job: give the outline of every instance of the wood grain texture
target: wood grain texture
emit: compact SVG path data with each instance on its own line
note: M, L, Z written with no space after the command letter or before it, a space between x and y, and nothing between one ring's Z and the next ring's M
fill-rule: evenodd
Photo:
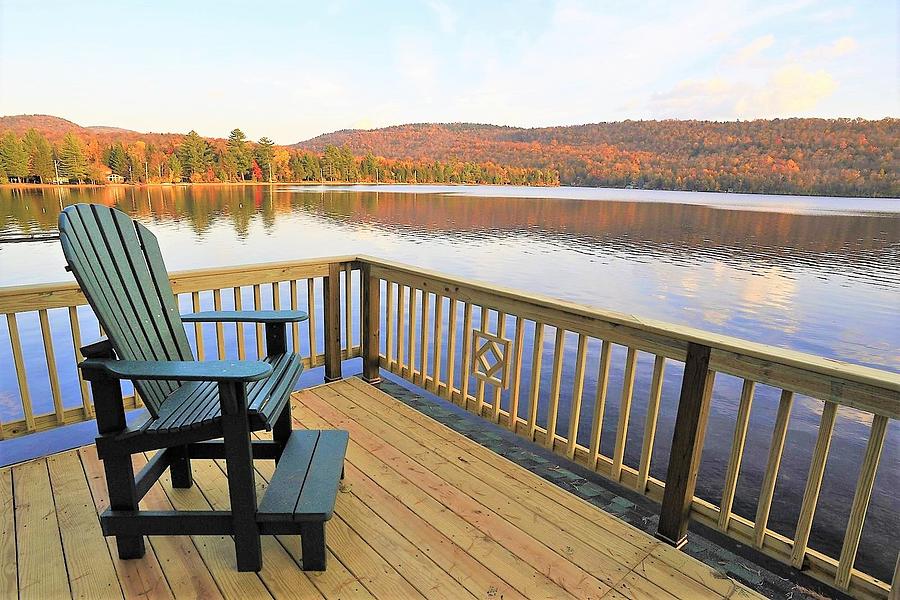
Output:
M835 585L840 589L847 590L849 586L851 573L855 560L869 502L874 484L876 474L884 443L888 420L885 416L876 415L873 420L851 508L850 515L842 546L835 578Z
M688 349L667 472L665 492L661 510L657 536L676 547L680 547L686 540L687 527L699 468L709 409L713 375L709 370L710 348L693 343Z
M763 542L773 498L786 438L788 424L793 401L793 393L784 389L781 395L777 412L766 466L759 498L755 522L755 544L757 548L761 547Z
M258 573L237 573L231 539L225 536L150 537L145 558L120 562L101 537L95 514L106 506L103 471L92 446L36 462L45 470L43 492L57 521L42 526L53 532L63 562L53 583L95 590L98 582L115 580L112 597L297 598L505 598L509 600L553 598L599 598L610 590L667 593L680 597L727 598L735 585L684 554L658 554L661 545L649 536L430 419L355 377L297 393L293 405L294 427L351 429L345 480L337 496L334 518L328 522L328 571L308 574L300 569L303 558L296 535L263 538L263 569ZM194 460L194 488L173 489L167 473L149 491L141 507L153 510L224 510L230 505L223 460ZM14 468L0 469L0 528L23 512L21 521L30 521L33 486L28 482L31 507L3 501L11 489ZM271 461L256 462L256 492L262 496L274 472ZM91 557L101 557L97 571L76 579ZM140 469L148 457L136 455L133 467ZM11 552L0 542L0 555ZM82 538L72 537L77 524ZM68 586L61 596L73 596Z

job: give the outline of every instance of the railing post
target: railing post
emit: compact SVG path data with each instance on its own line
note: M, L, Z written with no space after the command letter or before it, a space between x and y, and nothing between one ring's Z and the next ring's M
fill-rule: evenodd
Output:
M363 364L363 379L371 385L381 381L379 366L380 330L380 279L371 275L371 265L367 263L361 263L361 283L363 291L362 309L362 331L361 335Z
M689 343L667 472L664 494L656 537L679 549L687 540L687 530L692 499L694 494L709 411L712 375L709 371L710 348L696 343Z
M327 276L323 278L324 308L325 382L331 382L341 379L341 315L340 292L340 279L341 267L340 263L330 263Z

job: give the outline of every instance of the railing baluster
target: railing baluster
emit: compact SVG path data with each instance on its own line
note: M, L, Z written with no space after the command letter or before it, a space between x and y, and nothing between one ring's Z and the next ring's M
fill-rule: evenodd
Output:
M721 530L727 531L732 512L732 508L745 444L755 386L755 382L746 378L743 383L731 448L731 452L727 469L726 476L718 521L718 525Z
M637 351L630 346L627 351L622 391L620 401L618 423L613 458L611 477L616 481L620 482L630 416L637 362Z
M537 425L540 392L541 376L541 367L543 351L544 325L542 322L536 321L534 331L531 376L531 382L529 398L528 415L527 423L528 437L531 441L534 441Z
M597 384L592 421L592 426L589 444L590 444L589 453L590 452L589 464L591 468L596 469L600 453L600 445L605 409L609 376L611 349L611 344L606 340L602 340L599 364Z
M812 523L819 495L831 442L837 410L837 406L834 402L825 401L819 427L816 445L813 454L808 475L792 549L791 558L791 564L796 568L802 568L805 556Z
M264 340L263 325L259 323L255 323L256 336L255 334L257 353L257 358L261 360L265 356L264 345ZM253 296L254 310L258 311L262 309L261 291L261 287L258 283L253 286Z
M387 365L389 370L393 368L395 364L395 350L393 346L394 342L394 329L393 324L395 319L394 292L394 284L390 281L386 281L386 308L385 333L386 337L385 346L385 354Z
M476 384L476 414L482 417L485 404L484 400L485 392L485 381L479 378ZM487 332L490 315L489 310L483 304L480 308L480 324L479 328L481 332ZM471 363L474 373L474 358ZM473 353L477 350L473 348Z
M835 579L835 585L840 589L846 591L849 586L851 572L854 564L867 510L873 487L878 466L884 443L888 418L882 415L874 415L866 448L851 508L850 515L842 546Z
M344 267L344 282L345 304L345 314L344 312L345 321L344 325L346 334L344 342L344 348L349 353L353 346L353 322L352 299L352 273L351 264L347 263Z
M313 367L318 365L317 334L317 316L315 296L315 278L309 277L307 280L307 302L308 322L307 320L310 354L310 363Z
M58 372L56 364L55 355L52 339L52 333L46 308L38 311L41 331L47 365L52 397L56 419L58 424L62 425L65 421L63 404L60 390Z
M642 448L636 488L642 494L646 491L656 431L666 361L665 357L657 355L655 358L643 434Z
M554 446L558 415L561 386L561 378L563 361L565 346L565 330L557 325L554 343L554 359L551 380L551 393L549 401L547 428L547 436L545 440L545 446L552 450Z
M419 378L418 380L421 387L426 389L428 360L428 349L430 332L429 315L429 299L430 293L423 289L420 300L421 321L420 328L420 358L419 362L420 366Z
M25 419L26 429L30 432L35 430L35 426L30 395L28 387L25 367L17 323L17 318L15 313L7 313L6 317L17 381Z
M217 356L219 360L223 360L226 358L226 354L224 334L224 323L216 323L215 325L217 346ZM217 288L213 290L214 310L221 311L222 309L221 290Z
M407 338L409 360L408 361L408 371L407 376L410 381L414 381L416 376L415 362L416 354L416 300L418 290L410 286L408 302L408 340Z
M574 459L575 448L577 443L577 435L581 411L587 351L587 338L584 334L578 333L578 342L573 387L572 402L569 421L567 438L566 455L570 460Z
M245 360L246 355L243 324L239 322L235 324L238 355L239 360ZM234 296L234 307L235 311L240 311L242 308L242 294L240 286L233 288Z
M501 399L502 393L501 386L494 386L492 405L492 418L494 423L499 423L501 407ZM498 320L497 331L497 336L501 338L505 338L506 330L506 314L503 312L498 310L497 316Z
M767 464L760 493L754 528L754 542L757 548L762 548L779 469L784 447L793 399L793 391L783 390L781 396L775 422Z
M407 315L406 310L404 306L407 287L398 283L397 312L398 310L397 329L397 362L399 371L401 375L405 375L405 360L406 356L405 347L405 334Z
M468 408L469 371L471 362L472 346L472 318L473 306L470 302L466 302L464 310L463 331L463 348L462 361L460 367L460 389L461 391L460 404L463 408Z
M440 394L441 379L441 370L443 343L443 297L435 293L434 339L433 358L432 368L433 388L434 394Z
M297 280L291 278L289 285L290 306L291 310L298 310L299 306L299 302L297 292L298 289ZM299 335L299 323L292 323L292 344L293 352L299 355L300 354Z
M511 376L509 400L509 417L508 428L515 433L517 427L518 419L519 396L520 392L524 334L525 319L517 316L516 321L515 336L513 342L513 355L511 365Z
M458 308L456 298L450 298L448 326L447 376L446 399L452 400L455 384L455 367L457 339L457 316Z
M194 328L195 344L197 355L197 360L204 361L204 352L202 322L194 322ZM200 312L200 301L199 292L194 291L191 295L193 312Z
M86 382L83 378L81 371L77 366L85 359L81 353L82 343L80 329L80 325L76 306L70 306L68 309L69 320L72 337L74 354L76 363L76 371L79 382L80 391L82 399L84 420L92 419L92 407L88 387Z

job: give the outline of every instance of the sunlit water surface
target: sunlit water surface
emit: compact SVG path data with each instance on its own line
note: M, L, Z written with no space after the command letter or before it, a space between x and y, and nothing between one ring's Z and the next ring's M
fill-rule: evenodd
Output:
M77 202L101 202L135 215L157 234L168 266L171 270L363 253L603 308L662 320L893 371L900 371L900 200L879 200L569 188L548 189L491 187L211 187L138 189L30 190L0 189L0 236L54 231L60 207ZM810 545L838 554L870 421L868 416L841 408ZM900 426L891 422L857 564L889 582L900 542L897 491L900 487ZM794 529L822 407L818 400L796 398L769 526L790 536ZM719 501L733 429L741 381L721 375L717 381L698 488L699 495ZM754 401L746 452L737 491L736 513L753 518L778 402L778 392L760 385ZM0 244L0 282L1 286L67 280L58 241ZM19 317L31 392L38 413L52 410L37 319ZM625 462L638 464L652 357L640 356ZM1 420L22 418L5 321L0 326L0 415ZM655 456L665 457L671 437L680 377L672 376L664 389ZM604 433L615 429L624 349L616 348ZM66 314L52 316L59 364L72 363ZM81 400L73 374L61 379L66 405L77 406ZM563 391L559 423L567 422L571 389ZM590 421L586 406L578 439L586 442ZM570 379L574 340L567 340L566 373ZM666 460L656 459L650 474L663 478ZM611 453L614 435L604 435L602 451ZM589 360L597 361L598 348L590 346Z

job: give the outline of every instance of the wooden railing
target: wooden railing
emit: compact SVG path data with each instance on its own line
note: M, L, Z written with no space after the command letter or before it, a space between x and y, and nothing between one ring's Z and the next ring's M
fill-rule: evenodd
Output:
M343 257L174 273L170 276L183 312L208 308L291 307L309 311L310 325L294 326L290 341L309 367L324 366L326 381L341 378L341 359L362 356L364 379L376 381L382 368L661 503L658 537L676 546L683 542L690 517L858 597L887 598L889 584L853 567L889 421L900 417L900 375L673 325L604 311L363 256ZM0 422L0 440L93 418L89 390L77 376L78 347L100 334L76 284L54 284L0 289L0 313L5 313L13 365L22 406L21 418ZM871 423L840 554L832 557L808 546L839 406L870 414ZM821 417L796 529L791 538L768 527L793 401L799 395L815 398L821 406ZM716 375L740 377L742 384L722 495L718 503L696 497L695 488ZM733 512L753 401L759 384L781 390L754 519ZM253 330L221 324L191 325L197 357L262 355L263 336L256 330L252 354L246 347ZM653 359L638 461L630 465L625 459L639 357ZM677 413L668 457L653 455L665 383L679 383ZM603 430L612 364L624 354L615 431ZM40 332L43 352L24 353L20 332L25 326ZM49 389L46 412L35 411L29 389L39 383ZM653 460L667 463L664 480L650 474ZM63 374L77 392L78 403L61 391ZM610 453L601 452L601 442L614 435ZM64 365L60 359L62 345L72 349Z
M890 585L853 568L889 420L900 417L900 375L678 326L595 309L368 257L357 257L363 269L366 312L364 334L364 377L375 381L380 367L662 503L657 537L677 546L684 542L690 517L858 597L887 597ZM871 415L871 425L840 554L836 558L807 547L839 406L850 407ZM823 409L794 537L775 532L768 526L794 395L816 398ZM743 381L721 501L717 504L694 495L716 374L732 375ZM773 386L781 392L754 520L732 512L756 384ZM681 373L680 396L664 481L650 475L664 378ZM639 460L633 467L624 461L638 359L640 353L652 355L653 364ZM611 455L600 452L614 346L625 346L615 439ZM584 404L589 408L590 428L584 444L578 438ZM567 420L560 419L561 389L571 389ZM588 347L598 348L596 366L588 369ZM564 361L570 361L570 378L563 381ZM586 380L595 393L585 399ZM544 367L545 353L550 355L549 370ZM502 368L490 373L490 367L499 362Z
M288 344L302 356L306 368L325 365L334 378L339 377L341 360L359 355L360 328L353 316L360 290L354 257L334 257L321 259L197 270L170 274L170 279L182 312L217 309L266 308L292 308L308 311L309 323L293 324ZM61 283L0 288L0 313L4 314L21 407L19 418L0 420L0 440L92 419L93 407L88 387L75 366L82 359L79 348L103 335L77 283ZM226 358L229 350L238 358L264 356L264 336L261 325L196 324L187 327L197 358ZM39 325L41 354L27 356L20 332L36 321ZM76 405L63 393L62 378L75 383L80 402ZM49 387L49 400L34 404L31 389ZM127 408L141 407L140 398L132 395L125 400ZM70 353L59 352L62 345L71 348ZM49 407L53 409L41 413L41 405ZM326 327L326 322L336 323L336 327ZM33 351L37 343L25 345ZM329 310L338 317L331 320Z

